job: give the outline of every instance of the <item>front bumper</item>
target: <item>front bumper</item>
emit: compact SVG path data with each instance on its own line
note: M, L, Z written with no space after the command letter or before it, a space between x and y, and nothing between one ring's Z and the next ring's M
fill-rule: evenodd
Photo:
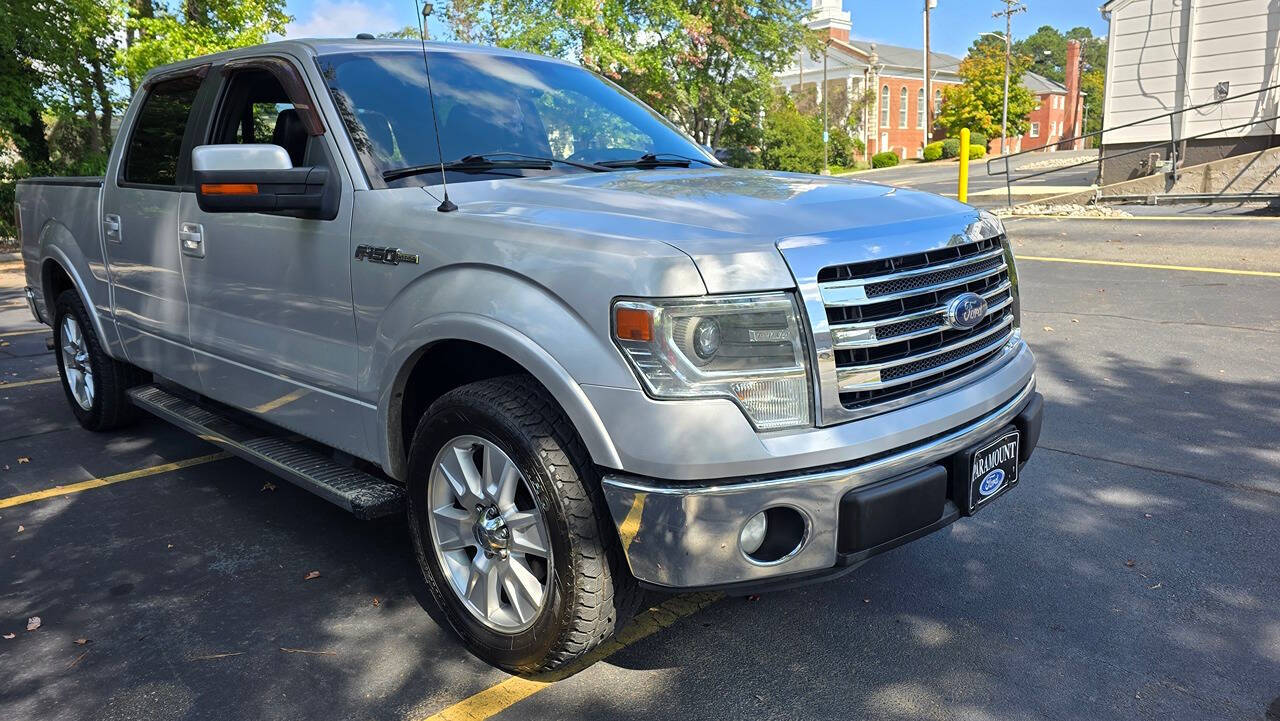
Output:
M837 467L779 476L706 484L659 482L618 473L603 477L604 492L633 576L649 586L673 589L767 586L790 579L816 578L841 569L948 525L961 515L948 489L944 499L928 489L950 488L948 458L1012 424L1024 434L1018 464L1026 463L1039 438L1042 403L1032 378L1016 395L991 411L963 425L916 443ZM783 507L796 510L806 523L799 549L775 563L760 563L748 558L739 548L739 534L746 521L761 510ZM871 507L887 510L877 520L876 544L865 548L850 540L851 509L845 507L855 490L862 499L871 494L886 498Z

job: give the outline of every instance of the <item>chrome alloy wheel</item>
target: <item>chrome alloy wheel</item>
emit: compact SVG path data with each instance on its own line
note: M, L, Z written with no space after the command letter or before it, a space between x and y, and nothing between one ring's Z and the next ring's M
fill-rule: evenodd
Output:
M531 627L549 597L552 568L552 557L547 526L528 481L507 454L491 441L475 436L459 436L446 443L433 462L428 488L430 538L439 564L457 598L486 626L505 635L517 633Z
M63 317L60 330L61 352L65 382L69 391L77 403L84 411L92 410L95 394L95 381L87 349L87 344L79 324L74 315L68 314Z

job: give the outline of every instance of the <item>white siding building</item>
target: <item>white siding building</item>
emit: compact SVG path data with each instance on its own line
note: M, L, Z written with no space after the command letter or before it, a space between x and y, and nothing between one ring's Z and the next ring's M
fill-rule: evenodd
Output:
M1100 8L1110 24L1104 115L1105 128L1112 128L1213 101L1219 96L1234 96L1280 84L1280 0L1110 0ZM1280 115L1280 90L1272 90L1180 114L1172 125L1168 117L1104 133L1104 154L1179 139L1183 166L1280 145L1276 121L1256 122ZM1150 153L1142 152L1104 162L1103 174L1106 183L1149 173ZM1150 151L1167 160L1168 148ZM1251 127L1230 129L1251 122Z

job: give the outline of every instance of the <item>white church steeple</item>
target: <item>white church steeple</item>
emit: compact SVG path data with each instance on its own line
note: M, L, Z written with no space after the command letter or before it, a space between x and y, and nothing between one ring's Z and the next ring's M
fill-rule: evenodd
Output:
M851 17L849 12L843 10L841 0L811 0L811 12L807 22L808 26L816 30L827 30L830 36L847 41L851 27Z

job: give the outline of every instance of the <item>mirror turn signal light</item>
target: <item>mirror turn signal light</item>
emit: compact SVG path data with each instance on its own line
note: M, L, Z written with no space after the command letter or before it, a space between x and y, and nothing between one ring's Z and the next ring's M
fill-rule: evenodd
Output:
M649 311L644 309L621 307L616 307L615 312L615 333L618 339L649 342L653 337L653 320Z
M201 185L201 192L206 195L258 195L258 188L257 184L249 183L206 183Z

